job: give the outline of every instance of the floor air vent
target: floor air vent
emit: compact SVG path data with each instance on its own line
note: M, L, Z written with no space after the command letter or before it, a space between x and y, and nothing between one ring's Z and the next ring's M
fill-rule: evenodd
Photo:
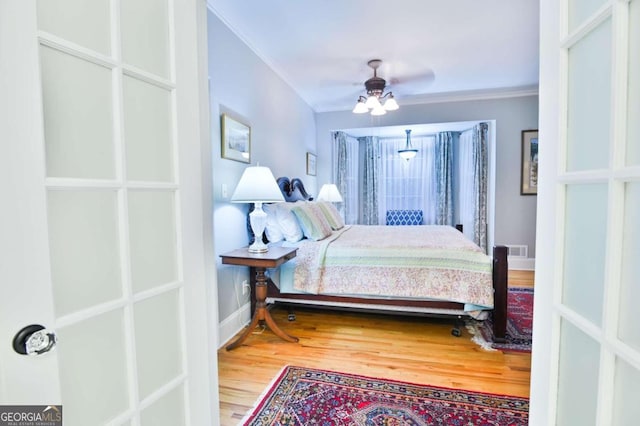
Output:
M507 245L508 249L508 257L528 258L528 246L526 245Z

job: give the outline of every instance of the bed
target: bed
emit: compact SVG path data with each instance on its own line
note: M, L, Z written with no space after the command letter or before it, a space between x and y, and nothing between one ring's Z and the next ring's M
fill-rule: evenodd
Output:
M496 341L504 340L506 330L507 296L507 250L505 246L493 247L492 256L488 256L456 229L446 226L383 226L347 225L318 236L312 233L298 242L280 241L271 243L298 247L297 257L276 270L268 271L267 303L362 310L391 313L446 317L454 320L453 335L460 336L460 326L465 318L483 319L492 315L493 330ZM273 224L280 211L293 211L305 233L306 212L310 214L327 207L327 203L315 203L305 189L301 180L283 177L276 179L288 205L266 207ZM279 239L268 223L265 238ZM327 210L327 223L335 227ZM296 318L290 310L290 321ZM256 301L252 300L252 312ZM252 270L251 279L255 276Z

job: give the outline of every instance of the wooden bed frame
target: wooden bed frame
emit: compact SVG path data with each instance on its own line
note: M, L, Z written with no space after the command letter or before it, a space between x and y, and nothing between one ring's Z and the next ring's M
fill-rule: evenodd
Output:
M456 322L452 334L456 336L460 335L459 327L463 314L464 304L455 302L407 300L397 299L379 299L322 295L308 294L295 294L281 293L276 285L269 278L267 290L267 303L300 304L304 305L363 310L401 314L423 314L429 316L448 316L453 315ZM507 283L508 275L507 246L493 246L493 270L494 308L492 312L494 340L498 342L504 342L505 338L507 321ZM312 200L313 198L307 193L301 180L296 178L292 179L282 177L277 179L278 184L287 202L294 202L300 200ZM423 312L430 309L445 310L453 310L458 312L450 314ZM255 284L255 270L251 267L250 276L253 287ZM251 312L255 310L255 296L252 291ZM460 231L462 226L456 226Z

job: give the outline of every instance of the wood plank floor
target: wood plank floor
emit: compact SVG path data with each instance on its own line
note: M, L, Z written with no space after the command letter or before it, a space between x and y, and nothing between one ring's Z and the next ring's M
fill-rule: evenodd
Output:
M244 345L232 351L218 350L220 407L220 425L236 425L249 410L282 368L286 365L304 366L432 385L525 397L529 396L531 354L496 351L485 351L472 342L469 334L464 328L461 338L451 336L452 321L428 318L359 313L302 308L296 308L296 321L288 322L285 308L276 307L270 312L284 331L300 339L299 343L288 343L278 338L267 329L261 335L259 330L247 339ZM533 287L533 273L526 271L509 271L509 286Z

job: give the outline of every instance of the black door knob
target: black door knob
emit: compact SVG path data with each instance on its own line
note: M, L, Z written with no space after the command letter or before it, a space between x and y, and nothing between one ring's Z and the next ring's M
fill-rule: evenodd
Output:
M13 340L13 347L16 352L23 355L38 355L49 351L55 346L57 341L55 333L41 325L35 324L24 327L16 334Z

